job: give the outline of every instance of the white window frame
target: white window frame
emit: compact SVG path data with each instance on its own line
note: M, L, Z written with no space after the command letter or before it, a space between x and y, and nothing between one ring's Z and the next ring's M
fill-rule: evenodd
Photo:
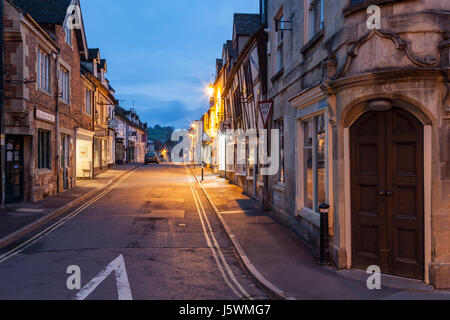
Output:
M85 91L85 113L89 115L93 114L92 113L92 105L93 107L92 100L92 90L91 90L88 88L86 88Z
M72 31L71 29L67 27L67 24L64 28L65 35L65 39L66 43L70 45L71 47L72 45Z
M51 60L49 54L43 50L39 48L37 52L37 79L38 89L47 93L51 95Z
M59 85L60 97L62 101L68 104L70 104L70 71L61 65L59 67Z

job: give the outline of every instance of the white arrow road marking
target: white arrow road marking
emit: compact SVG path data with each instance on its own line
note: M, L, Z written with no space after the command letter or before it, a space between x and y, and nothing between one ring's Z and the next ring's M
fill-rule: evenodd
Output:
M120 256L113 261L94 278L86 285L82 288L75 298L77 300L85 300L98 286L101 283L114 271L116 279L116 283L118 292L118 300L133 300L126 270L124 258L121 254Z

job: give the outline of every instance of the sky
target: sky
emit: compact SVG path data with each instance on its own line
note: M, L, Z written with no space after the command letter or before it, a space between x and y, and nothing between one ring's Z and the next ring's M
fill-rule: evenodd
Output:
M126 109L135 108L142 120L152 127L156 125L186 128L195 120L199 120L209 107L205 89L214 79L216 58L221 58L223 44L232 38L233 13L257 13L259 9L259 0L134 0L80 0L88 45L91 48L100 48L100 54L107 62L108 70L107 77L116 92L116 97Z

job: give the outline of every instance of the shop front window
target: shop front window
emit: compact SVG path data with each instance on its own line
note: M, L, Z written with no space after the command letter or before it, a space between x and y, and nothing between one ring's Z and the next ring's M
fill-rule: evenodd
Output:
M304 188L304 207L310 209L311 211L318 212L318 206L323 203L327 202L327 191L326 162L326 152L327 148L325 115L323 114L307 120L303 125L304 145L303 150L304 158L303 162L304 172L303 178Z

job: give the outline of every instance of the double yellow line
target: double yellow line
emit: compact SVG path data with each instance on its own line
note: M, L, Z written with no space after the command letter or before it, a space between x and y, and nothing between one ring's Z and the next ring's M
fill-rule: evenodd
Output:
M185 167L188 180L194 199L200 219L202 226L204 235L208 246L211 250L216 263L225 281L232 291L241 299L254 300L248 292L243 287L236 278L224 256L220 246L216 239L206 212L199 195L195 187L195 179L186 166Z

